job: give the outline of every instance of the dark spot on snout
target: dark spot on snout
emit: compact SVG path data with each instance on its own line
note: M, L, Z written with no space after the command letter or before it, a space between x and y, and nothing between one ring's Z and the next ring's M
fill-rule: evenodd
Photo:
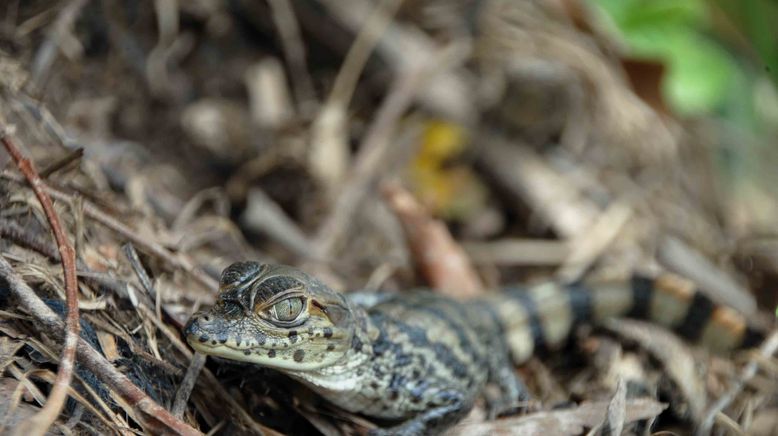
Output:
M356 336L354 336L352 340L352 344L351 345L354 350L358 352L360 352L362 349L363 344L361 340Z
M276 355L276 351L272 349L270 351L269 349L267 356L270 358L274 358Z
M333 332L331 328L329 327L324 327L323 330L323 334L324 338L331 338L333 334Z
M208 341L210 339L209 336L205 335L203 335L198 338L198 340L199 342L204 343Z
M293 344L298 340L298 332L295 330L290 330L288 333L288 337Z
M299 349L294 352L293 357L294 361L300 363L298 362L302 362L305 356L305 354L304 350L300 349Z

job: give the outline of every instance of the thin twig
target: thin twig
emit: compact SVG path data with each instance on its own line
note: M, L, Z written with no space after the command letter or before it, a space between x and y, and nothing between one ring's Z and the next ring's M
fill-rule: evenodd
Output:
M173 415L180 419L183 415L190 396L199 375L206 361L206 356L201 353L195 353L184 377L176 393L171 411Z
M305 258L310 258L315 254L310 251L311 242L299 227L284 211L277 203L259 188L253 186L248 193L245 209L240 218L240 222L249 230L256 231L274 240L298 256Z
M75 252L63 229L58 215L54 209L52 202L45 189L45 184L38 174L31 161L22 155L19 149L5 132L5 128L0 126L3 144L21 172L25 177L33 190L43 209L55 238L59 251L64 276L67 312L65 341L56 378L48 399L42 410L16 429L15 434L43 435L53 423L63 408L72 378L73 368L80 329L78 307L78 289Z
M327 99L312 126L309 156L309 165L312 173L324 183L330 197L341 188L341 183L349 165L350 155L347 130L347 109L359 79L370 56L403 0L382 0L368 16L345 57Z
M327 104L337 104L344 108L348 105L359 78L370 55L401 4L403 0L384 0L371 12L350 48L338 73L327 100Z
M717 416L727 407L732 403L745 386L747 382L755 376L759 366L758 359L751 359L749 363L742 369L740 376L727 393L726 393L708 408L700 425L695 433L697 436L710 435ZM778 331L774 331L761 345L758 353L763 357L768 358L774 355L778 349Z
M80 54L83 49L78 40L72 36L74 24L88 0L73 0L60 10L56 19L46 39L40 46L35 56L31 66L32 74L32 83L38 88L42 87L44 79L56 59L56 55L60 52L69 53L71 56Z
M400 77L418 69L420 65L424 65L436 57L439 47L433 38L408 22L390 22L378 41L375 52L384 59L387 67L396 77ZM461 68L457 66L439 69L436 80L429 82L412 97L431 111L465 123L474 119L474 97ZM357 33L362 29L369 18L376 2L368 2L356 0L317 0L330 15L353 33ZM461 38L458 43L469 45L469 41Z
M139 258L138 254L132 243L127 243L122 246L122 248L129 261L132 268L150 300L154 302L154 307L156 318L161 325L162 322L161 296L156 290L152 282L152 280Z
M472 262L478 265L517 266L556 266L560 264L568 257L570 250L569 244L565 241L538 239L505 238L492 241L462 241L463 248Z
M380 170L387 167L386 159L389 151L392 147L391 137L400 119L422 87L433 78L446 70L440 65L450 65L453 57L461 56L455 45L438 53L416 69L405 72L395 80L386 98L382 103L360 146L353 168L343 185L343 189L335 200L334 204L316 236L315 245L316 254L322 258L327 258L334 249L345 230L350 224L350 219L369 191L371 186L384 171Z
M122 245L122 249L129 261L132 268L144 289L152 300L156 300L156 291L147 272L140 261L138 254L131 242Z
M81 159L84 155L84 148L80 147L76 149L71 151L61 158L53 162L47 166L43 168L40 172L40 178L48 178L52 173L56 172L65 167L74 161Z
M755 316L758 312L756 298L743 286L739 284L726 272L693 248L677 238L666 236L660 240L657 256L660 263L672 271L695 282L706 295L721 304L734 308L746 316Z
M513 196L528 204L534 214L563 238L573 238L588 232L600 212L599 207L582 192L581 187L554 169L528 145L514 140L508 141L505 137L484 131L478 135L480 145L477 149L476 157L480 165L501 185Z
M18 245L25 248L36 252L50 259L55 262L60 262L60 257L58 252L50 245L49 241L44 241L42 234L33 232L27 227L23 227L13 220L0 219L0 238L4 238L12 241Z
M315 89L307 67L305 46L302 41L300 28L289 0L268 0L272 16L281 38L281 43L286 61L293 78L292 83L295 96L300 113L305 114L317 104Z
M135 385L123 374L116 369L105 357L100 354L86 341L79 338L78 343L78 358L80 363L117 394L121 400L117 403L137 422L147 431L154 434L201 435L201 433L185 423L178 420ZM35 293L18 275L4 258L0 255L0 277L8 284L8 288L18 301L37 321L43 332L55 338L61 338L64 327L63 323L59 316L44 303Z
M257 434L278 435L278 433L256 421L227 391L212 372L206 368L202 368L200 379L204 381L206 391L213 392L220 402L220 405L229 405L244 425ZM152 321L156 326L170 342L172 346L186 358L190 360L194 358L194 353L181 341L179 332L172 329L169 325L162 323L160 319L155 317L151 307L140 303L137 307L141 314Z

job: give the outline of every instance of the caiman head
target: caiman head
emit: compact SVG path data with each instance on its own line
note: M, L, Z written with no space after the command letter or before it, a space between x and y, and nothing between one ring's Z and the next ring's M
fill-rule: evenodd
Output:
M239 262L227 267L221 275L218 300L211 309L195 314L185 327L185 336L191 346L202 353L284 370L305 371L326 367L342 358L349 348L355 328L350 306L342 295L332 290L314 278L293 267L252 262Z

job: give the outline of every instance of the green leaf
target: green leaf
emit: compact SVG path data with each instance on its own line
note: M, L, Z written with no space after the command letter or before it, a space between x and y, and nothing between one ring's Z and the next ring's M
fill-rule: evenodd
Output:
M729 94L729 89L734 86L735 78L738 72L737 66L731 56L721 47L709 40L691 32L684 32L676 35L668 49L669 72L666 84L666 91L675 108L681 113L690 115L713 111L721 108Z
M707 25L708 15L706 5L700 0L596 0L598 5L609 14L621 32L632 56L659 61L668 66L668 74L664 83L664 92L675 109L682 114L693 115L720 109L728 95L728 90L738 69L730 54L701 31Z
M707 12L704 4L697 0L650 0L637 2L624 16L619 23L621 28L627 33L632 29L639 29L645 27L667 28L672 27L695 27L707 21Z

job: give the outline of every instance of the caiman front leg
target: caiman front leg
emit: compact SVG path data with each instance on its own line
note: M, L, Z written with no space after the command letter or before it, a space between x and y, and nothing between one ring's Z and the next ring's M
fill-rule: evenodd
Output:
M472 399L465 398L464 394L459 391L446 390L435 393L431 402L431 408L397 426L372 430L368 433L372 436L417 436L437 434L448 428L469 412L473 405Z
M506 353L493 353L490 361L489 376L488 383L495 385L499 388L500 392L499 396L491 398L487 395L487 413L490 420L495 419L502 415L510 414L520 409L530 398L529 392L523 380L517 375L512 362Z

